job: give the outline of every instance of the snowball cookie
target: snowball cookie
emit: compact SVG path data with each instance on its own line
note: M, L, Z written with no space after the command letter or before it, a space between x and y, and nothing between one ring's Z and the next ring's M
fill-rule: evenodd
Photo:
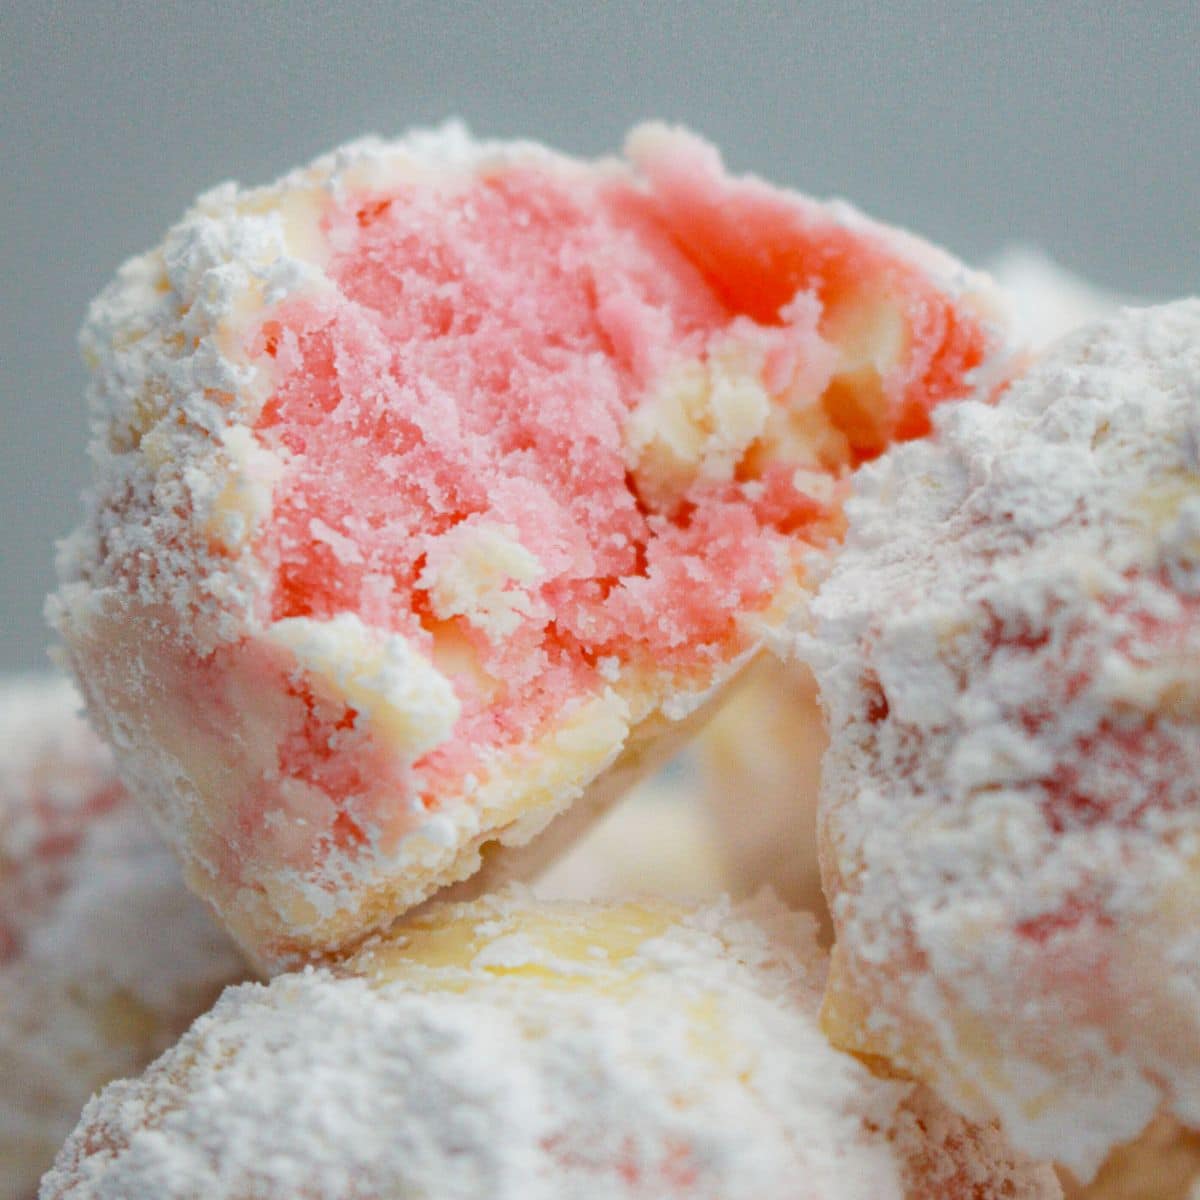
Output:
M841 533L841 480L891 442L925 433L931 407L994 381L1006 364L987 284L939 251L854 213L725 173L715 151L685 132L649 125L631 134L625 159L583 163L527 143L476 143L456 125L396 142L358 141L263 189L224 186L204 196L157 249L128 263L92 307L81 339L89 368L95 476L84 523L60 553L62 587L50 609L95 720L116 748L124 777L183 853L188 878L260 963L276 968L350 945L438 889L472 874L497 843L524 844L603 776L585 815L649 761L651 744L678 728L797 607L809 552Z
M108 1080L137 1072L173 1041L210 1005L224 985L247 977L232 943L182 883L177 865L117 783L110 755L79 717L80 698L65 680L52 677L0 677L0 1200L28 1200L89 1097Z
M510 888L471 905L436 904L334 969L316 968L233 989L140 1079L114 1084L91 1103L42 1186L42 1200L244 1200L248 1198L502 1200L762 1200L808 1198L984 1200L1061 1196L1054 1174L1009 1152L992 1128L972 1126L946 1112L920 1085L875 1078L859 1061L828 1046L815 1019L825 969L808 922L765 900L754 909L731 910L726 901L697 909L650 901L592 905L541 902Z
M1061 342L994 406L971 402L945 412L932 439L899 449L859 475L847 542L814 602L815 634L807 644L831 727L821 806L821 863L837 935L824 1023L836 1042L930 1081L948 1102L975 1119L997 1116L1014 1144L1035 1156L1057 1158L1085 1181L1114 1145L1133 1139L1161 1106L1191 1127L1200 1124L1200 300L1122 313Z
M720 831L729 890L741 895L768 884L792 906L816 912L825 909L819 878L815 816L821 759L827 741L813 677L805 664L787 665L772 658L762 657L740 677L731 697L693 742L705 785L703 793ZM987 264L1001 286L1018 342L1041 348L1086 322L1115 314L1120 300L1071 274L1034 246L1013 246Z

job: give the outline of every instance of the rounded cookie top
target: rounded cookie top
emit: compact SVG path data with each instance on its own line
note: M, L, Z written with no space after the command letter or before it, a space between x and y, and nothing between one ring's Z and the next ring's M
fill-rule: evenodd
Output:
M1193 1123L1200 1120L1200 965L1195 874L1200 836L1200 300L1129 311L1060 342L994 405L968 403L942 413L934 438L897 449L859 475L847 543L814 600L815 632L805 650L817 669L831 732L823 795L823 857L839 937L826 1020L834 1034L930 1078L968 1112L996 1112L1019 1145L1088 1172L1111 1145L1134 1136L1162 1102ZM870 1034L853 1030L863 1006L872 1009Z
M48 675L0 679L0 1195L29 1195L90 1096L108 1081L137 1071L172 1042L227 984L244 978L247 972L232 944L182 882L177 864L117 780L111 754L80 717L80 697L66 680Z
M313 969L232 991L141 1079L114 1085L93 1102L43 1187L43 1197L306 1197L568 1198L792 1197L800 1177L813 1197L1051 1197L1059 1194L1049 1172L1008 1153L993 1131L967 1126L913 1084L874 1079L858 1061L829 1049L814 1021L824 967L808 925L770 904L734 911L724 902L698 911L653 901L601 905L545 904L511 890L472 905L437 905L332 971Z

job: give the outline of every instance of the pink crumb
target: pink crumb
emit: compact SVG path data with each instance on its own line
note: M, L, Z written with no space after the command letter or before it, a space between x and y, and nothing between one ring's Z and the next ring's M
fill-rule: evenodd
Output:
M804 548L841 535L840 505L796 486L792 465L746 456L729 479L698 477L668 500L642 494L629 464L628 421L675 365L703 362L727 334L759 348L770 386L828 362L848 313L881 298L901 313L907 330L900 359L867 399L835 377L821 398L826 420L846 438L846 457L826 466L835 481L891 442L926 432L930 407L966 390L991 336L876 233L841 226L825 210L752 181L730 181L701 144L682 138L642 168L642 178L542 164L338 197L322 219L332 289L296 294L268 308L247 342L249 357L268 366L274 384L254 431L286 463L253 551L273 581L262 622L355 613L370 627L404 634L449 677L462 707L453 738L401 770L344 700L312 694L270 650L241 643L178 667L199 710L235 712L243 681L276 679L287 730L261 787L240 800L211 852L235 889L247 855L283 860L306 872L331 849L353 852L367 837L384 852L495 752L519 753L577 697L603 693L605 662L697 681L744 649L738 618L767 607ZM439 612L429 577L453 561L462 534L497 529L534 560L533 577L498 585L511 596L501 627L470 612Z

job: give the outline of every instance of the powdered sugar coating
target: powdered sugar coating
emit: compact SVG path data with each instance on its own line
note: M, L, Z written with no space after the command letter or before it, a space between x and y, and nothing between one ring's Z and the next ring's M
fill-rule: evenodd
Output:
M718 823L727 860L726 887L736 895L768 884L790 905L816 913L825 909L819 873L815 818L822 756L828 741L811 672L804 665L763 659L745 672L716 717L692 741L702 794ZM1116 314L1119 298L1069 273L1040 249L1016 244L990 260L986 266L1000 284L1017 340L1039 350L1086 322Z
M1052 1174L1009 1155L991 1131L968 1127L911 1084L879 1080L823 1042L814 1018L824 970L808 926L769 904L738 913L721 903L695 912L653 902L602 906L540 904L510 890L473 906L446 906L374 947L334 974L317 969L232 991L140 1080L113 1085L92 1104L42 1187L42 1199L133 1200L366 1197L521 1200L663 1200L668 1196L738 1200L804 1196L864 1200L1058 1196Z
M27 938L53 907L73 873L71 856L90 820L99 820L123 802L110 755L79 716L80 699L66 679L16 676L0 681L0 863L0 964L23 954Z
M923 432L929 407L994 379L1005 362L985 283L934 250L851 212L726 175L715 152L682 132L647 126L630 137L628 162L580 163L527 144L475 144L458 126L392 143L362 141L260 190L223 186L204 196L157 250L131 262L93 306L81 340L92 372L95 484L85 524L60 553L62 588L49 607L95 721L116 748L123 776L183 855L188 881L220 910L238 941L269 968L345 947L442 886L476 872L487 845L525 843L601 777L637 761L727 681L798 602L806 550L838 536L843 475L890 440Z
M1014 1143L1034 1154L1056 1157L1086 1178L1114 1144L1133 1138L1161 1104L1192 1126L1200 1122L1200 949L1196 876L1200 847L1200 300L1125 312L1059 343L993 407L970 402L942 414L934 439L899 449L862 473L849 509L852 532L813 604L817 630L806 648L819 676L832 734L823 787L822 856L838 937L825 1020L834 1038L913 1070L967 1114L997 1114Z
M118 784L110 753L80 719L80 697L63 678L33 677L0 680L0 1198L28 1197L90 1095L107 1081L137 1071L170 1044L226 985L245 977L245 968L231 943L182 883L176 863Z

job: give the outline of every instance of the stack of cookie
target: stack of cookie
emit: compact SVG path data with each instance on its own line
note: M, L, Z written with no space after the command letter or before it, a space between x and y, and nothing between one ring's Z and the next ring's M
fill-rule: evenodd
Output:
M37 1080L37 1096L0 1129L31 1167L91 1087L144 1063L239 978L141 1077L111 1084L89 1103L40 1188L44 1199L469 1197L1050 1198L1089 1180L1146 1179L1150 1147L1170 1138L1187 1188L1200 1116L1200 959L1190 946L1199 801L1200 303L1128 312L1037 355L1012 331L998 287L936 249L858 214L726 173L714 151L683 131L648 125L631 134L624 158L584 164L527 143L479 143L452 127L346 147L264 189L210 191L153 252L128 262L91 309L82 340L91 375L94 477L83 525L62 545L49 618L104 748L59 705L33 725L14 699L3 971L34 981L4 991L5 1078ZM658 798L606 812L730 700L708 735L658 782ZM197 911L156 838L213 915ZM596 820L598 843L568 848ZM818 850L828 911L813 887Z

